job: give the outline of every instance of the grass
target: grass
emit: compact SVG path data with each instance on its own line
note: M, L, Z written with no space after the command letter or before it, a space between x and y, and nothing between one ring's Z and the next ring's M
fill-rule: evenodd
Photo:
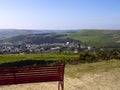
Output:
M17 54L12 54L0 55L0 65L2 63L13 62L23 60L66 60L75 58L79 56L78 54L70 54L56 53L49 53L45 54L21 54L23 55Z
M81 31L69 34L68 36L65 36L76 40L79 40L83 42L89 44L87 45L98 46L104 46L115 45L119 45L119 44L115 42L119 41L120 37L119 33L120 35L120 31L118 30L81 30Z
M108 60L110 61L106 61L91 63L80 64L74 65L66 65L65 74L65 75L73 78L77 77L78 79L79 77L84 75L85 74L97 74L105 72L107 72L115 70L120 71L120 60Z

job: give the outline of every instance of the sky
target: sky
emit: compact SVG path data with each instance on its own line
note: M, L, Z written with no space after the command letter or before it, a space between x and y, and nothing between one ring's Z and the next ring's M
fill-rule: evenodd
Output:
M37 30L46 29L55 30L60 29L58 30L73 29L120 29L120 0L0 0L0 29L39 29Z

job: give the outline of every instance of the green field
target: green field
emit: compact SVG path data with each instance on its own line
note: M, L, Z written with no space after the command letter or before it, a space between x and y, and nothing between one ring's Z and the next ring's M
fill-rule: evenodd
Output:
M120 43L119 39L120 41L120 30L80 30L80 31L73 33L69 34L67 37L77 40L83 41L82 42L87 44L88 45L101 47L99 46L119 46L120 45L119 41Z
M76 54L70 53L72 54L68 53L70 54L56 53L48 53L46 54L21 54L23 55L17 54L12 54L0 55L0 64L3 63L13 62L17 61L26 60L66 60L76 58L80 55Z

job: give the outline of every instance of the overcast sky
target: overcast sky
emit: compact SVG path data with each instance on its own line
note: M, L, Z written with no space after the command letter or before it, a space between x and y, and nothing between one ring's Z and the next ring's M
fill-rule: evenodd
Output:
M120 0L0 0L0 29L43 29L94 29L120 29Z

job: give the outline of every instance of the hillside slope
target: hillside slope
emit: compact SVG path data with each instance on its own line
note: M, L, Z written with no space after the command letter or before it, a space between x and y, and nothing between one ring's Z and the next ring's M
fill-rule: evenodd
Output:
M59 37L63 37L67 35L68 34L61 34L51 33L47 33L45 34L33 34L21 35L17 36L2 40L0 42L5 43L21 44L23 43L30 44L36 44L51 43L59 43L74 42L78 42L78 40L75 40L71 38L62 39Z
M120 30L81 30L81 31L69 34L67 37L77 40L80 40L88 45L96 46L100 47L103 46L101 47L107 46L112 47L116 47L120 46Z
M41 33L47 33L47 31L39 30L24 30L20 29L22 30L12 29L0 29L0 40L11 37L19 35L31 34L35 34L38 33L36 34Z
M51 33L65 33L68 32L66 33L70 32L69 33L77 31L75 30L36 30L22 29L0 29L0 40L8 38L15 36L21 35L34 34L38 34Z

